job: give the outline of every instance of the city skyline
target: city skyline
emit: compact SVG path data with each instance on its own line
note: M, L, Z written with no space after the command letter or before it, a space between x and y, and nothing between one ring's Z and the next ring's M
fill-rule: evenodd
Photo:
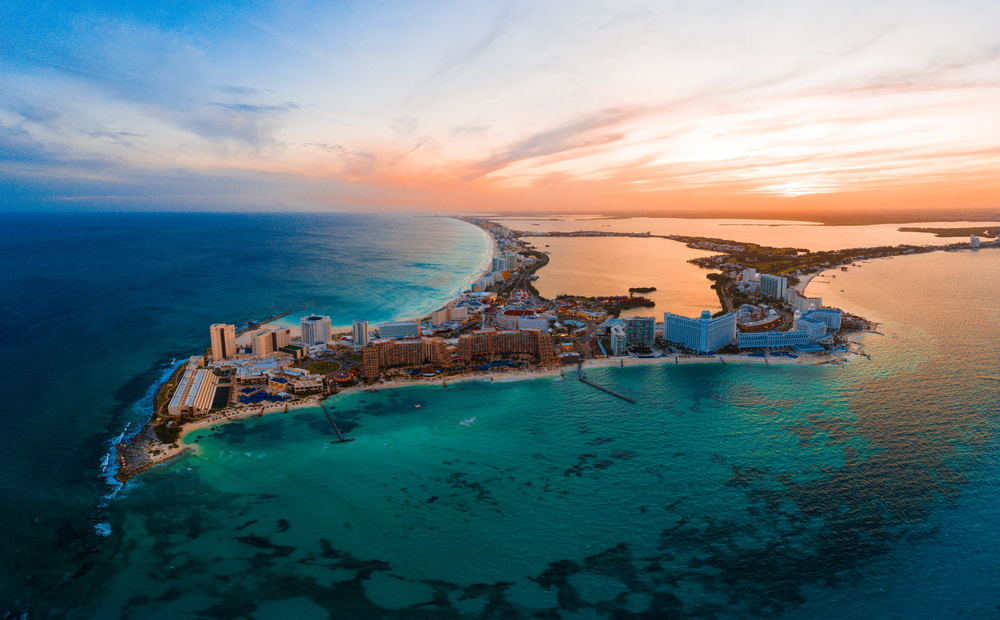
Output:
M452 3L410 5L354 4L89 5L11 3L1 11L0 77L5 95L0 102L0 210L327 210L625 212L722 209L797 213L814 210L933 208L959 210L996 208L1000 90L996 4L972 1L957 3L722 4L632 3L615 6L506 3L475 7Z

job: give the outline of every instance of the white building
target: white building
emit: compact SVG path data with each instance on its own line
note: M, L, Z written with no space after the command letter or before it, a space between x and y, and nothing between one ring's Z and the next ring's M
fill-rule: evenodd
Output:
M794 330L805 331L810 342L814 342L826 336L827 330L827 325L821 321L806 317L797 312L795 316L794 325Z
M332 337L331 318L327 316L312 315L300 319L301 333L301 337L304 344L309 344L324 343L330 341Z
M702 311L701 318L690 318L668 313L664 313L664 321L663 336L665 341L681 345L701 353L708 353L732 343L736 338L736 330L737 314L733 312L712 319L711 311Z
M809 344L809 335L804 331L797 330L784 332L739 333L737 343L740 349L755 348L780 348L785 346L800 345L805 345Z
M761 274L760 279L760 293L770 297L783 300L786 298L787 280L785 277L776 276L769 274Z
M611 326L609 331L611 347L613 355L622 355L626 353L628 343L627 338L627 332L623 326L616 324Z
M521 330L540 330L544 331L548 330L548 319L545 317L536 315L532 316L522 316L517 319L516 329Z
M353 320L353 331L352 335L353 345L356 348L362 348L368 345L369 339L368 321L363 320Z
M416 337L420 336L420 327L418 322L396 322L394 323L383 323L378 325L379 338L402 339L400 338Z
M787 292L787 302L796 310L805 312L822 308L822 298L818 297L810 298L806 297L799 292L790 288Z
M745 284L754 283L760 283L760 275L757 273L755 268L746 268L742 273L740 278L741 282Z
M979 248L980 246L980 240L975 234L971 234L973 235L970 235L970 241L969 246L972 248Z
M827 326L827 332L836 332L841 329L843 312L839 309L835 308L822 308L816 310L803 313L803 317L822 322Z

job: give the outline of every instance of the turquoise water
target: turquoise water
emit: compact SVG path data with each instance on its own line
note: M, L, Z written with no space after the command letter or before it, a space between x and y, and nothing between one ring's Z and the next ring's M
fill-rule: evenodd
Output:
M147 418L154 387L174 363L207 347L207 326L218 321L239 323L287 312L323 312L340 326L362 317L374 322L401 318L436 308L477 275L491 248L481 230L451 219L389 215L341 214L4 214L0 215L0 314L7 318L11 336L0 342L0 449L4 472L0 482L0 613L47 617L95 600L116 569L101 558L114 551L113 539L96 536L95 526L106 522L107 487L100 470L113 438Z
M331 445L332 431L321 409L305 409L193 432L199 451L134 478L105 508L83 480L99 481L95 454L83 459L19 429L41 429L77 451L94 437L70 437L89 422L67 406L34 407L33 424L4 418L5 446L18 460L55 460L29 494L9 480L3 492L16 508L7 514L0 590L5 609L35 617L114 618L663 618L993 618L997 613L999 482L996 442L999 318L988 309L1000 290L1000 256L993 251L913 256L867 264L808 291L884 323L883 333L862 338L870 357L837 367L674 365L588 370L588 378L638 399L634 406L569 378L500 383L479 381L339 395L327 400L342 430L357 442ZM93 433L99 445L118 431L109 423ZM84 409L93 420L118 420L102 409ZM94 536L93 523L108 523L108 536ZM148 374L133 380L136 390L152 381Z
M872 360L859 359L843 367L657 366L587 371L590 378L639 399L634 406L568 378L507 383L473 382L348 394L328 400L342 429L358 441L330 446L331 430L320 410L303 410L198 432L200 453L144 475L113 506L110 520L121 566L96 614L127 608L138 617L212 616L217 617L358 617L556 614L560 617L606 617L651 612L689 617L868 617L879 602L890 617L933 617L963 611L965 617L993 617L997 535L987 526L998 514L995 432L996 354L985 338L960 338L962 327L944 320L959 309L942 299L917 322L898 323L912 312L874 299L858 300L882 312L887 335L865 337ZM863 275L884 300L919 295L919 282L897 279L900 261L883 275L874 264ZM957 270L973 259L957 254L936 256ZM969 285L993 282L969 271ZM926 274L929 265L914 260L912 268Z

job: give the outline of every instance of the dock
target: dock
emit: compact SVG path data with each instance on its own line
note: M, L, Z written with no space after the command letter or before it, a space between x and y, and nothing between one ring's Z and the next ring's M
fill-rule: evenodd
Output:
M618 398L625 400L631 403L635 404L636 402L633 398L623 395L610 389L597 384L587 379L586 378L583 372L582 363L578 363L578 376L580 381L584 383Z
M334 441L330 443L345 443L357 440L355 438L349 438L345 439L337 426L334 421L331 414L325 404L321 402L320 404L327 416L339 439L338 441Z

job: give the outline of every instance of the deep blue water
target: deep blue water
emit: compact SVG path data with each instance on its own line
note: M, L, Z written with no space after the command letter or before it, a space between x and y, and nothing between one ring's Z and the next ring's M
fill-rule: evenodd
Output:
M810 293L883 323L883 334L863 337L871 359L859 358L842 367L674 366L590 370L589 377L639 399L634 406L570 379L425 387L335 396L328 403L355 443L328 446L330 428L320 410L300 410L202 432L201 451L137 476L110 502L98 469L109 439L141 414L141 401L172 359L204 348L206 325L285 312L326 311L346 323L357 315L378 319L413 313L401 303L381 309L382 289L393 288L408 304L435 304L479 266L484 242L477 231L457 222L395 216L107 216L14 218L21 234L4 244L3 307L16 337L3 340L2 452L5 464L0 563L0 611L40 618L765 618L995 618L1000 611L1000 461L997 457L998 317L994 312L966 321L971 312L992 306L1000 289L1000 254L991 251L919 255L869 263ZM219 228L241 232L228 248L210 247ZM378 245L383 267L373 269L364 246ZM95 535L95 523L108 523L110 535Z
M97 472L110 440L143 415L141 402L172 361L203 351L211 322L237 323L292 311L293 317L316 311L331 316L334 325L348 325L358 317L375 323L433 310L476 276L490 248L482 231L456 220L402 215L335 214L1 214L0 219L0 308L9 336L0 342L0 456L4 465L0 485L0 615L20 604L37 605L49 588L58 588L62 574L74 574L88 554L74 556L98 541L85 540L101 517L100 500L109 491Z

